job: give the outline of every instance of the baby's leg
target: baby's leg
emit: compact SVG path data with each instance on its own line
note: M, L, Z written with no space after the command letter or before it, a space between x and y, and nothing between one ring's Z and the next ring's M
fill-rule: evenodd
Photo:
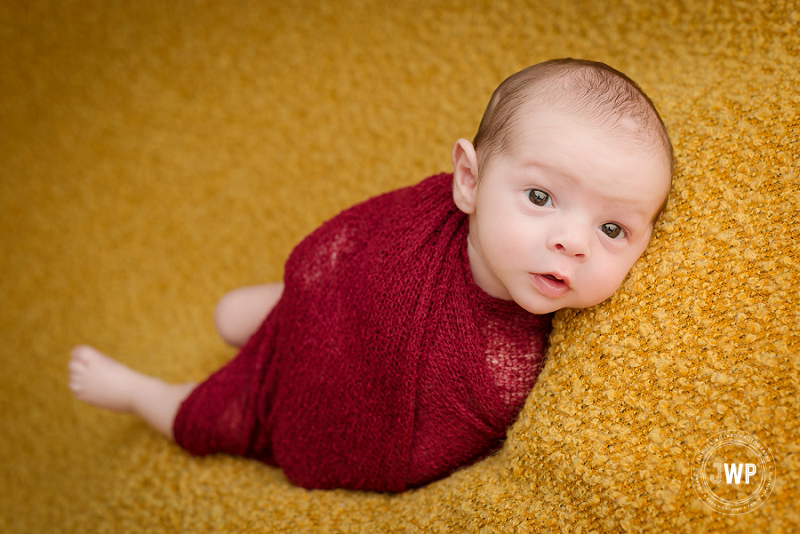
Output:
M215 311L215 323L218 331L223 340L232 346L241 347L254 334L271 310L275 307L283 292L283 283L242 287L229 292L219 302Z
M173 439L172 425L181 404L196 387L195 383L177 384L173 385L135 371L108 357L89 346L77 346L72 351L72 358L69 364L70 378L69 387L77 398L93 405L111 410L137 415L166 437Z

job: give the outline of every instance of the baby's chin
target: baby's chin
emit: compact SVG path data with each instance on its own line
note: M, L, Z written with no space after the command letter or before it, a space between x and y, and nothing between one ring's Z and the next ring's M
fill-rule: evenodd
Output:
M549 305L538 303L533 304L520 302L518 300L514 300L518 305L527 311L532 314L539 315L543 315L556 312L561 309L567 308L569 306L561 305L557 305L554 303L553 305Z
M581 302L567 301L559 302L561 299L543 302L520 302L520 300L514 299L518 305L530 313L537 315L543 315L556 312L563 309L583 309L590 308L608 300L609 296L599 301L590 301Z

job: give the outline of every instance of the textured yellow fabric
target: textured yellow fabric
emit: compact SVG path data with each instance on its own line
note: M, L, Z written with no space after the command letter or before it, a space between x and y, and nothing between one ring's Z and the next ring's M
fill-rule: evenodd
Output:
M0 490L0 532L417 531L513 531L787 532L800 530L800 444L799 247L800 13L794 1L563 0L555 2L437 0L322 2L1 1L0 6ZM145 372L173 380L202 378L234 354L215 337L211 313L218 296L235 286L277 280L290 247L327 217L361 199L449 168L449 151L455 138L472 136L491 90L508 74L544 59L568 56L604 60L639 81L661 109L677 150L673 198L648 250L614 298L590 310L559 312L545 368L502 452L429 487L397 496L298 490L277 471L247 460L224 457L193 459L131 417L103 413L72 400L65 384L69 347L85 341ZM769 445L777 467L777 485L765 505L745 515L726 516L700 503L688 478L696 447L718 430L749 431Z

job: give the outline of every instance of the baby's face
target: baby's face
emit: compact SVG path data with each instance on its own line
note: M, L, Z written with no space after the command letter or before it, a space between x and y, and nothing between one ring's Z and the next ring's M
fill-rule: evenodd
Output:
M667 157L618 132L610 132L576 116L554 109L523 115L519 135L510 153L497 155L489 162L474 192L475 207L470 219L469 258L475 282L492 296L513 300L532 313L547 313L563 308L584 308L600 303L612 295L645 249L651 236L652 222L668 193L670 173Z

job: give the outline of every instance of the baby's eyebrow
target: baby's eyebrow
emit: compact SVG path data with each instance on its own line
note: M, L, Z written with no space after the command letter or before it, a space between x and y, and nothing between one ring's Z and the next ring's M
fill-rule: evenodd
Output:
M603 211L614 214L621 213L626 216L632 216L647 219L650 217L652 208L649 202L644 202L643 199L632 198L624 192L600 192L596 198L599 201Z
M534 169L539 175L552 180L567 180L572 186L580 187L580 180L576 177L566 172L557 165L552 165L539 161L530 159L523 162L522 167L526 169Z

